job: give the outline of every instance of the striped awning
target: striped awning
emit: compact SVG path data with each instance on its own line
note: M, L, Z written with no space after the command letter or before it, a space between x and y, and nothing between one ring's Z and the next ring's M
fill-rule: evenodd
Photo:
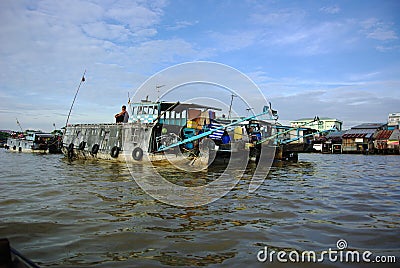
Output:
M218 130L217 130L213 132L213 133L209 135L209 138L216 140L220 140L222 137L224 133L224 130L222 129ZM211 123L210 127L211 129L215 129L222 126L221 124Z

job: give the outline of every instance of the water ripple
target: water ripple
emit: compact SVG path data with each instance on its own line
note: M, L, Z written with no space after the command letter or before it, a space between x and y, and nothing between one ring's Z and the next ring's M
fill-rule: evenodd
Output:
M128 169L124 164L90 161L78 161L71 163L59 155L39 155L12 153L1 150L0 183L0 236L9 238L13 246L44 267L78 267L83 266L104 267L159 266L264 266L256 260L256 253L265 246L279 250L311 250L320 251L334 248L338 239L346 239L351 248L369 250L377 254L400 255L398 239L400 235L400 177L399 156L326 155L312 154L301 155L299 163L290 163L273 167L261 187L254 194L247 191L253 170L250 166L234 189L219 201L197 208L180 208L167 205L154 200L140 189L131 177ZM170 168L156 167L174 183L189 186L202 185L216 179L220 173L217 169L188 175ZM150 175L143 166L137 166L136 173L146 176Z

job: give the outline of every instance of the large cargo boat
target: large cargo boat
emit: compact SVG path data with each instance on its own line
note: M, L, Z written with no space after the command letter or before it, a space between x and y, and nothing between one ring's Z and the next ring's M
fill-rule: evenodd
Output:
M261 149L262 143L260 142L263 138L271 136L273 129L267 121L258 120L258 115L270 115L270 107L265 107L263 113L245 118L228 119L224 118L218 119L216 115L221 109L198 104L173 102L153 102L144 99L139 103L133 103L129 105L131 115L129 123L81 124L67 125L63 139L63 153L70 159L100 159L131 162L166 161L177 164L205 167L214 161L229 159L230 154L236 152L243 152L249 154L252 159L256 159Z

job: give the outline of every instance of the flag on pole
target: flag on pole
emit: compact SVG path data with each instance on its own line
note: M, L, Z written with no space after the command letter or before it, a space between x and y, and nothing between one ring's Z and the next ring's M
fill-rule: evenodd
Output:
M85 82L85 78L83 74L82 79L82 80L80 81Z

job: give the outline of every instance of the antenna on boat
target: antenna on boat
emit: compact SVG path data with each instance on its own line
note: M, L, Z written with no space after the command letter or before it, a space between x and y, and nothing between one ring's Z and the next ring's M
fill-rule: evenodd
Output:
M24 132L22 128L20 123L16 117L17 126L18 125L21 130L22 134Z
M232 94L231 97L230 107L229 108L228 119L230 119L232 106L233 102L233 98L238 96L234 94Z
M254 108L250 107L248 108L246 108L247 114L248 115L250 115L252 110L254 110Z
M164 87L166 85L156 85L156 90L158 94L157 93L158 97L157 95L157 100L159 100L160 96L159 92L160 94L160 88Z
M70 108L68 116L66 122L64 130L64 134L65 134L68 123L72 109L78 93L82 83L85 81L85 76L86 70L85 70L82 76L81 80L79 84L76 92L72 103Z

